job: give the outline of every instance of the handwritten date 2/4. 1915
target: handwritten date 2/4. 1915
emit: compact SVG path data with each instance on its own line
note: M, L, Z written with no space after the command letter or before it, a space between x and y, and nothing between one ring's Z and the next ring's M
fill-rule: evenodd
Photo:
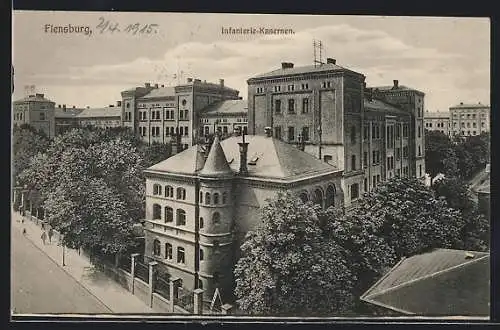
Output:
M103 17L99 17L99 24L95 27L101 33L121 33L121 32L133 35L140 34L154 34L158 33L158 24L149 24L135 23L126 25L125 28L120 27L119 23L104 19Z

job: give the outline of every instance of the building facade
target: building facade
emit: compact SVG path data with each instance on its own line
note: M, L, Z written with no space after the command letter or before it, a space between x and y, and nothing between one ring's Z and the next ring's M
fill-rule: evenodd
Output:
M129 127L135 132L140 135L145 142L150 143L156 142L163 143L170 143L173 138L179 139L183 149L196 144L199 136L200 118L200 111L207 106L223 100L239 100L239 91L226 87L222 78L218 84L209 83L196 79L188 78L186 84L179 85L174 87L167 87L146 83L144 87L138 87L122 92L122 126Z
M481 104L480 102L477 104L465 104L461 102L459 105L449 107L451 128L453 135L466 136L474 136L479 135L483 132L490 132L490 106Z
M379 182L397 174L399 169L402 175L423 177L425 175L423 115L424 93L398 84L396 79L393 86L384 86L367 89L365 85L365 76L361 74L337 65L335 59L328 58L326 63L312 66L294 67L293 63L284 62L279 69L253 77L248 80L248 134L262 135L266 127L270 127L275 137L291 143L305 143L305 151L324 161L343 170L342 188L345 193L345 205L349 206L361 196L362 192L371 190ZM405 150L406 159L396 163L396 142L398 140L401 156ZM397 133L403 136L403 130L405 138L396 139ZM370 93L369 100L365 96L365 92Z
M342 171L323 162L294 146L272 137L269 131L268 136L232 136L220 142L218 134L211 145L196 145L151 167L146 170L146 213L145 258L158 262L163 274L168 272L170 279L181 278L183 287L192 290L198 287L205 290L204 299L210 301L217 288L225 303L231 301L234 288L233 267L238 258L239 247L245 234L259 222L260 207L266 203L266 199L273 197L280 191L291 191L304 200L311 200L325 207L332 205L342 205L343 193L340 184ZM295 160L286 163L285 159Z
M56 135L55 128L55 102L45 98L44 94L36 93L36 94L28 96L24 98L13 102L13 121L14 125L18 125L27 124L44 133L50 138L52 138Z
M92 108L88 107L84 108L76 108L75 106L68 108L64 105L58 105L55 112L55 123L56 135L61 134L71 129L79 127L85 127L112 128L121 126L121 101L117 101L117 105L110 105L106 107L98 108Z
M424 119L425 129L431 131L439 131L444 134L448 136L452 136L452 132L450 118L450 112L430 112L426 111L424 115Z
M247 101L239 99L237 100L230 100L220 101L208 106L201 110L200 115L200 127L199 132L202 137L219 132L223 138L232 135L238 131L247 134L248 122L247 116L248 114Z

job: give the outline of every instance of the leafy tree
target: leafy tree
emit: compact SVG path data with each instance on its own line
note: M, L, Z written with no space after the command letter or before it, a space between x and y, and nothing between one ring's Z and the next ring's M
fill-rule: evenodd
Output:
M334 241L325 239L314 207L310 204L304 204L297 198L289 193L280 193L276 198L271 200L262 208L261 221L255 230L248 232L241 248L242 255L235 267L236 289L237 302L241 310L254 315L291 315L295 316L308 315L330 315L344 312L350 308L352 301L351 289L355 280L350 270L341 247Z
M168 158L172 155L172 151L171 144L152 143L151 145L143 146L143 150L146 166L151 166L160 162Z
M44 152L49 144L49 140L45 134L36 130L31 126L24 124L20 126L14 126L13 133L13 170L12 177L15 183L19 181L18 174L28 167L32 157L33 157L40 152ZM21 181L19 184L23 184Z
M426 131L425 147L426 153L425 164L426 170L430 177L431 186L433 184L433 180L437 175L441 173L447 176L451 174L456 174L457 168L457 160L458 162L453 144L449 137L439 131Z
M469 179L479 170L483 168L486 164L490 162L491 153L490 146L490 135L486 131L477 136L473 136L455 140L455 153L458 159L457 167L458 167L458 175L464 179Z

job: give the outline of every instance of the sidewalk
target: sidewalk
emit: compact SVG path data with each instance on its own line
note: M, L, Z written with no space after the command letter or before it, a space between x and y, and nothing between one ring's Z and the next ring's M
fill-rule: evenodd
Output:
M33 244L45 252L45 254L59 265L59 266L80 283L91 293L96 297L114 313L131 313L135 314L144 313L154 313L154 311L145 304L142 301L120 285L92 266L87 258L78 254L78 251L68 248L64 248L64 260L65 266L62 266L63 250L62 246L58 246L57 238L57 234L53 235L50 245L47 238L45 246L41 239L42 230L38 225L31 221L29 216L26 216L24 223L21 223L22 216L17 212L12 212L12 221L13 230L17 230L22 231L24 227L27 233L26 238L33 242Z

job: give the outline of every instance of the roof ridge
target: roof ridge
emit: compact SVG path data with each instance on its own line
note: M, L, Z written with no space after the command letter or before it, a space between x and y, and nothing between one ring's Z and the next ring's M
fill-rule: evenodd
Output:
M441 275L448 272L465 266L481 260L490 256L489 254L483 256L476 259L471 260L464 263L447 268L428 275L422 276L418 278L405 282L399 284L393 287L388 288L381 291L380 292L365 296L366 299L369 299L374 296L384 294L398 289L423 280ZM387 273L389 273L395 268L393 268ZM454 250L452 249L446 249L449 250ZM406 259L407 260L410 258Z

